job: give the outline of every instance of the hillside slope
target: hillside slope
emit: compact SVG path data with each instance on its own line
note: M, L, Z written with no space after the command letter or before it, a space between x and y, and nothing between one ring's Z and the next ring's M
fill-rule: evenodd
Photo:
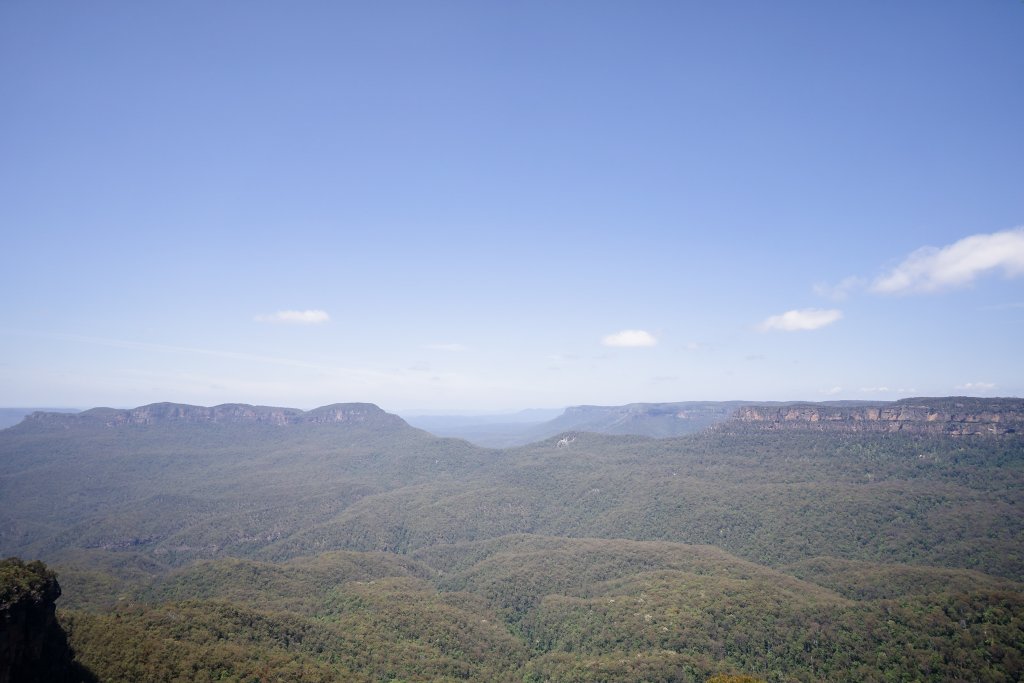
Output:
M784 564L822 554L851 559L895 561L979 570L1016 579L1024 577L1024 524L1018 512L1024 480L1024 441L1016 434L951 439L942 434L804 430L725 429L669 439L572 433L510 451L485 450L458 440L433 437L376 408L363 406L309 412L332 419L280 423L256 418L209 420L205 411L194 420L180 407L41 417L0 432L0 499L0 551L55 559L72 551L107 550L139 555L160 565L178 565L202 557L239 556L277 560L341 549L405 552L435 544L480 540L515 532L712 544L759 563Z
M108 681L194 679L214 670L222 677L262 677L313 680L676 681L705 682L714 674L745 672L766 681L1013 680L1023 672L1019 633L1024 615L1023 585L970 572L957 572L952 586L941 585L950 572L865 563L823 571L838 561L821 557L803 567L810 573L805 579L745 561L716 548L672 543L517 535L470 543L436 546L403 558L381 553L332 553L280 563L228 560L206 561L175 571L141 588L131 603L108 610L76 611L65 615L82 661ZM889 584L885 595L846 595L818 582L845 584L850 577Z
M108 681L280 678L314 680L705 681L715 674L754 674L765 681L1018 680L1024 673L1024 517L1024 438L1018 433L854 429L857 418L789 420L800 427L734 419L698 433L664 439L570 431L519 448L494 451L432 436L369 404L344 404L311 411L232 405L211 408L159 404L126 411L99 409L72 416L38 415L0 434L0 553L46 558L60 572L67 600L61 618L82 663ZM980 406L1003 421L1005 405ZM827 410L863 410L863 405L830 405Z
M159 404L128 411L98 409L74 415L37 413L15 427L0 431L0 501L0 552L47 557L72 547L145 552L161 562L178 563L205 556L246 554L332 516L363 497L422 482L461 476L488 463L489 453L458 440L436 438L369 404L343 404L307 412L235 406L211 408Z

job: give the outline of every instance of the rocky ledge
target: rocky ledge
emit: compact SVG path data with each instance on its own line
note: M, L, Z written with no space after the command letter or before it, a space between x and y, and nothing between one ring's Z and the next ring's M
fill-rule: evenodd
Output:
M821 403L797 403L777 405L748 405L738 408L727 426L748 425L770 430L806 430L852 432L898 432L943 434L954 436L993 435L1024 433L1024 399L998 398L949 397L945 398L914 398L875 404L840 405Z
M0 683L73 683L81 681L96 681L92 675L73 661L73 653L68 644L66 635L56 619L55 602L61 592L54 573L37 561L27 563L17 558L0 559Z

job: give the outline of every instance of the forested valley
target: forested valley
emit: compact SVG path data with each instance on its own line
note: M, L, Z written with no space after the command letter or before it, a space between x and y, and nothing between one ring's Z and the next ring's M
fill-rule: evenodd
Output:
M81 670L101 681L877 681L1019 681L1024 675L1024 440L1015 428L973 432L849 429L796 419L785 428L733 419L674 438L572 431L520 447L489 449L423 432L370 404L341 404L308 412L235 406L212 409L165 404L128 411L98 409L78 414L39 413L0 433L0 555L43 561L61 584L56 615ZM0 608L40 593L41 582L12 560L0 573L7 583ZM979 405L996 424L1007 425L1006 405Z

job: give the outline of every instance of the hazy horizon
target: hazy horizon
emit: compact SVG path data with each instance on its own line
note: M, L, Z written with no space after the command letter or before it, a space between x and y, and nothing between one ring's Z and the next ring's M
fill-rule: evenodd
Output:
M1016 399L1021 397L1008 395L986 396L963 394L952 394L944 396L900 396L882 399L804 398L774 398L760 399L738 398L716 400L708 399L686 399L662 401L638 401L622 404L583 403L560 406L528 406L503 410L483 410L455 407L447 410L425 407L396 407L373 404L387 412L401 416L421 418L443 417L464 418L513 417L531 413L559 413L573 407L586 407L607 408L635 404L708 403L784 403L890 402L920 398ZM173 403L203 407L213 407L217 405L244 405L296 409L308 412L324 406L347 403L372 403L364 401L338 401L308 406L273 403L256 403L249 401L227 401L216 404L193 404L171 401L156 401L149 404L124 405L65 406L61 407L45 406L0 406L0 411L22 410L68 412L82 412L97 408L108 408L118 410L129 410L147 405L163 403ZM538 417L536 421L545 421L550 417Z

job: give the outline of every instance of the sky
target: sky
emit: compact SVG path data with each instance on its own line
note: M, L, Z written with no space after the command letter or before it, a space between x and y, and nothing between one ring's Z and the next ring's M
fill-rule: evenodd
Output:
M579 1L181 2L165 3L4 0L0 10L0 406L128 407L161 401L210 405L233 402L308 408L336 402L369 401L391 411L479 412L649 401L875 399L949 395L1022 396L1024 390L1024 3L1017 0L624 2Z

